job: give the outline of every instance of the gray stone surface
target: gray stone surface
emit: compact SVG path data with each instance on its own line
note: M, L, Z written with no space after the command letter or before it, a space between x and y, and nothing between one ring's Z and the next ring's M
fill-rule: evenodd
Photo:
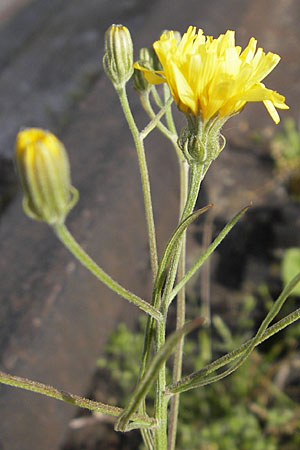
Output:
M137 20L141 10L145 14L149 4L143 0L110 1L106 0L84 0L38 0L29 4L15 17L5 24L0 32L0 92L1 102L0 121L2 126L0 137L0 155L11 156L16 133L21 126L40 126L56 129L65 123L74 104L84 93L101 69L103 52L103 33L111 23L122 21L130 25Z
M22 213L19 194L16 199L6 210L0 223L1 261L1 302L0 311L1 333L1 369L52 384L62 389L84 394L108 333L121 320L133 321L139 315L137 310L101 286L84 269L80 267L60 245L46 226L29 220ZM70 216L68 222L76 237L104 268L126 286L148 299L150 290L149 264L145 239L145 230L137 164L130 136L121 113L118 101L109 81L104 76L94 86L89 94L85 96L60 135L69 150L74 184L79 189L81 197L79 204ZM74 407L1 385L0 407L1 413L0 439L3 449L57 449L62 439L68 422L74 413ZM32 124L53 129L53 122L42 118L43 114L36 96L32 104ZM118 6L114 2L112 12L117 21L126 20L130 3L124 2L123 17L120 11L116 15L114 8ZM68 73L73 75L73 60L59 53L61 60L59 69L63 70L64 57ZM170 229L170 213L160 215L159 228L163 228L167 220ZM95 66L100 65L103 35L98 51L94 51ZM38 32L35 39L30 38L29 53L35 45L41 50ZM62 84L53 96L67 96L66 85ZM100 33L114 20L108 13L103 2L106 23ZM46 91L51 81L53 90L59 78L52 74L45 86ZM14 117L14 126L19 122L24 124L20 110ZM138 8L134 14L130 8L131 20L138 17ZM45 90L41 89L39 99L42 103ZM21 58L26 66L26 57L24 49ZM31 114L30 105L24 104L25 110ZM79 59L76 66L79 71L83 69ZM47 64L44 60L43 71L47 75ZM19 95L17 90L14 98L17 104ZM76 14L71 6L68 14ZM7 138L13 148L12 136ZM77 12L83 24L85 18ZM32 70L29 75L34 78L36 74ZM152 158L159 150L158 144ZM82 48L82 59L86 57ZM32 85L38 85L36 78ZM17 78L16 65L14 74Z
M0 84L1 110L0 153L6 158L11 159L16 132L22 126L42 126L57 132L68 148L71 160L73 182L80 192L80 201L68 219L68 223L75 236L105 269L122 283L144 297L149 298L151 283L138 170L133 146L112 87L100 68L103 51L103 32L112 23L123 23L130 28L137 48L151 44L164 28L174 28L184 32L190 23L202 27L206 33L216 35L230 28L237 29L237 40L244 45L253 34L265 49L280 53L283 61L265 83L284 94L295 118L299 118L299 22L300 8L298 0L210 0L159 0L152 2L137 0L116 1L102 0L38 0L26 6L0 29ZM21 195L19 190L16 198L6 209L0 220L0 281L1 289L0 312L0 368L9 372L48 383L67 391L84 394L108 334L120 320L134 321L138 314L135 307L116 297L103 287L63 249L46 226L29 220L21 210ZM75 412L73 407L37 395L0 385L0 448L6 450L57 450L63 441L68 422ZM156 132L147 147L160 248L176 222L177 170L175 156ZM242 142L242 134L252 129L275 128L262 105L248 105L244 112L229 123L224 132L230 142ZM214 165L207 183L216 199L220 199L225 187L227 194L236 189L233 173L237 153L227 151ZM259 165L247 152L245 167L245 182L250 190ZM139 109L136 95L131 91L134 109L139 116L139 124L144 124L145 120ZM224 202L225 216L230 213L233 204ZM228 179L234 183L226 185Z
M13 16L17 14L18 10L19 10L27 4L31 2L33 0L1 0L0 5L0 21L1 25L5 23L7 21Z

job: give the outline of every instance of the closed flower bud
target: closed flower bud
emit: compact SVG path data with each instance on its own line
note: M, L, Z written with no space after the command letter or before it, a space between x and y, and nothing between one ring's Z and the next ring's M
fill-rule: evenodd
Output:
M207 157L207 154L205 146L202 141L201 138L192 132L191 132L189 128L185 128L182 132L178 140L178 144L184 155L186 159L189 164L194 163L192 162L204 163Z
M221 128L225 121L225 118L209 122L206 127L201 121L199 121L191 115L188 121L188 126L182 130L178 140L178 146L182 151L188 163L191 164L195 163L209 165L219 154L223 150L225 143L225 139L220 132Z
M140 65L150 70L159 70L162 68L160 64L157 56L153 48L141 48L139 52L139 57L138 61ZM134 76L133 74L134 82L134 89L141 92L150 90L151 85L146 79L142 70L134 69Z
M137 69L134 69L134 71L133 78L134 82L133 86L135 90L141 92L145 92L149 90L151 86L149 82L145 79L143 72Z
M116 89L120 88L123 85L130 79L133 74L133 46L131 36L129 31L124 25L111 25L105 33L105 54L103 59L103 63L106 74L110 78Z
M68 213L78 200L78 191L71 185L69 161L64 145L50 132L36 128L30 128L18 132L16 143L16 164L18 173L24 192L23 207L25 212L29 217L47 222L50 225L60 224L64 222Z
M162 67L160 63L156 53L152 47L148 47L150 48L141 48L139 54L139 62L140 64L148 69L153 70L162 70Z

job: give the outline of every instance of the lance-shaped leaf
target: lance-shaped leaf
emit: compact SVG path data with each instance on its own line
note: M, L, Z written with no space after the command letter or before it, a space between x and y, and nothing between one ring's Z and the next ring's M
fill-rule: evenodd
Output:
M168 393L174 394L178 392L182 393L193 388L192 383L197 379L199 380L203 378L240 357L253 341L254 338L252 338L233 351L219 358L206 366L202 368L198 371L188 375L182 378L179 382L169 385L167 389ZM258 345L285 328L290 325L294 322L300 319L300 307L267 329L262 336L260 340L256 345Z
M223 229L212 243L205 252L186 274L179 283L175 286L170 295L168 301L170 303L182 288L198 270L221 242L227 235L245 212L251 207L251 204L245 207L237 214L233 218Z
M180 223L173 233L166 246L162 255L154 285L152 296L151 304L155 309L159 309L160 305L161 293L166 273L167 268L170 262L174 250L182 235L190 224L200 215L208 210L208 209L214 205L210 204L189 215L185 220ZM149 317L146 328L144 347L141 367L140 372L141 376L143 376L149 357L152 339L155 325L155 321Z
M179 242L180 239L187 228L194 220L214 205L209 204L208 205L198 210L191 214L184 220L180 223L173 233L166 246L161 259L159 266L157 275L154 286L154 292L156 293L162 289L167 268L171 260L174 250Z
M286 300L298 284L300 281L300 273L293 278L283 290L273 305L270 311L262 323L255 337L248 342L244 344L238 349L228 354L208 365L207 367L200 370L183 378L175 384L167 386L166 393L170 394L181 393L188 390L204 386L217 381L229 375L240 367L243 362L245 361L256 346L277 332L293 322L299 319L300 315L300 311L298 310L283 319L268 329L267 327L278 313ZM238 358L238 361L229 368L220 374L209 376L212 372Z
M68 403L94 411L100 412L115 417L119 416L122 411L121 408L95 401L67 392L58 389L52 386L41 383L36 381L13 375L0 371L0 383L1 383L19 388L34 392ZM155 425L155 419L145 415L133 414L131 417L132 422L130 425L131 428L151 427Z
M172 333L168 338L165 343L156 354L151 361L146 371L136 387L127 406L119 417L119 418L115 426L116 431L126 431L128 423L134 413L149 391L153 383L157 377L160 369L163 364L168 358L172 352L178 341L182 336L188 333L197 327L203 322L203 318L198 318L193 321L188 323L181 328Z

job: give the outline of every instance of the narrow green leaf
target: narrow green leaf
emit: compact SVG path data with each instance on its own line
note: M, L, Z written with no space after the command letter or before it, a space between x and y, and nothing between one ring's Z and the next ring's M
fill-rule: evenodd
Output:
M132 395L127 406L119 417L119 418L115 426L116 431L126 431L127 429L128 423L134 413L149 391L153 383L157 377L160 369L163 364L168 358L172 352L178 341L182 336L190 332L197 327L204 321L201 317L188 323L181 328L171 334L163 345L150 362L148 367L144 375L139 382Z
M188 226L190 224L200 215L208 210L208 209L214 205L210 204L193 213L180 223L173 233L166 246L161 259L154 285L151 303L156 310L160 308L161 293L166 273L167 268L169 264L174 250L178 241ZM153 318L149 317L147 322L144 346L141 369L140 370L141 377L143 376L150 353L151 344L153 336L155 324Z
M121 408L95 401L57 389L52 386L17 376L11 375L4 372L0 371L0 383L45 395L46 396L87 409L116 417L122 412ZM134 422L129 426L134 427L152 427L155 423L155 419L149 417L145 415L133 414L130 419Z
M193 266L186 274L182 279L174 288L171 293L169 297L169 304L182 288L190 279L197 271L203 264L206 260L227 235L245 212L253 205L251 204L245 207L236 215L233 218L223 229L212 243L205 252Z
M241 364L245 361L256 346L294 321L299 319L300 315L300 309L291 314L274 325L267 330L267 328L270 323L279 312L287 298L293 291L300 281L300 273L298 273L288 284L283 290L273 305L273 306L262 323L255 337L248 342L244 344L238 349L230 353L215 361L199 371L185 377L175 384L167 387L166 392L170 394L180 393L192 389L204 386L217 381L229 375L241 366ZM210 373L225 365L237 359L239 360L229 368L220 374L209 376Z
M166 391L171 394L180 393L184 392L191 389L198 387L198 386L193 387L192 382L197 379L198 380L208 377L206 376L235 360L241 356L251 343L254 338L246 342L236 349L229 353L221 357L204 367L198 371L188 375L184 377L176 383L169 385ZM294 322L300 319L300 308L297 309L267 329L262 336L260 341L256 345L260 344L272 336L285 328L290 325Z
M170 262L172 257L173 251L176 247L176 246L182 235L187 228L194 220L214 205L209 203L208 205L198 210L191 214L184 220L180 223L173 233L166 246L161 259L159 266L154 288L154 292L155 291L161 290L164 280L166 270Z

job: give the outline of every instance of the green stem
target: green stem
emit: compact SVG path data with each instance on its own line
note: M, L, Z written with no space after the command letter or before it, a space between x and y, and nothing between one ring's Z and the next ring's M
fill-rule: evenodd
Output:
M160 109L163 105L163 103L160 96L159 95L155 86L156 85L152 85L151 88L151 93L156 104Z
M210 332L211 318L210 293L210 259L208 258L202 270L200 282L201 286L201 291L200 295L201 301L201 308L200 315L203 317L208 328L208 333ZM211 243L212 239L213 229L213 219L215 212L211 209L206 217L204 224L203 231L202 248L208 248ZM211 348L210 348L206 350L211 354ZM211 341L209 338L209 346L211 347Z
M155 431L155 438L156 450L165 450L167 447L167 411L168 399L164 392L166 387L166 364L164 363L160 370L157 382L157 386L155 406L155 416L158 422L158 426ZM203 172L203 166L194 163L191 167L191 176L188 196L184 210L182 214L181 221L185 219L193 211L198 195ZM177 271L181 248L182 237L174 252L173 259L171 263L165 287L162 304L163 308L163 314L166 320L168 305L169 307L168 297L173 287ZM157 351L165 344L165 322L162 321L157 324L157 338L156 343L157 347Z
M201 182L203 178L203 175L206 171L206 167L197 163L191 164L191 171L189 191L188 197L181 218L181 222L193 212L199 192ZM165 303L165 309L167 309L171 301L169 297L172 291L176 276L181 249L181 241L179 241L171 263L166 283L162 302Z
M148 124L142 131L140 134L141 139L144 140L152 130L156 127L157 127L161 129L165 126L160 122L160 120L166 113L170 111L170 107L173 101L173 97L172 96L167 99L166 103L160 110L156 115L151 115L151 119L152 119ZM177 135L176 134L172 134L166 129L168 132L168 138L172 140L177 139ZM149 96L145 97L148 98L148 103L149 101ZM143 105L143 101L141 100L141 101ZM143 98L143 96L140 97ZM161 126L158 125L160 124Z
M75 240L63 223L53 226L54 231L59 239L78 260L92 273L109 288L124 298L135 304L141 309L152 317L159 321L162 321L162 314L150 304L136 295L127 290L114 280L96 264Z
M158 375L156 390L155 405L155 415L158 425L155 431L155 450L167 450L167 412L168 398L164 394L166 386L166 365L167 364L163 363ZM157 333L156 340L157 352L164 345L165 341L165 334L166 330L165 328L166 322L161 322L157 329Z
M180 398L178 393L171 398L171 406L169 420L168 445L168 450L174 450L176 442L177 429L179 406ZM187 199L188 189L188 182L189 166L185 160L180 163L180 216L182 216ZM182 365L184 342L184 336L178 341L175 349L173 371L173 383L176 383L181 378L182 372ZM184 326L185 320L185 285L179 292L177 298L176 330ZM186 233L185 231L182 241L182 248L179 261L177 278L179 283L185 274L186 258Z
M115 431L125 431L128 429L128 425L132 415L134 413L148 393L157 378L160 368L167 360L173 351L179 338L180 338L182 334L186 334L190 332L201 325L203 321L202 318L198 318L193 321L186 323L184 327L172 333L168 338L164 344L151 360L143 377L138 383L129 399L126 407L119 417L115 427Z
M0 382L4 384L34 392L50 397L93 411L101 412L101 413L116 417L122 413L123 409L121 408L94 401L83 397L60 390L48 385L38 382L17 376L14 376L0 371ZM131 419L138 423L136 425L140 424L149 427L154 425L155 423L154 419L136 414L132 414Z
M155 231L151 197L150 184L144 148L143 140L135 123L129 104L125 86L123 86L117 90L123 111L127 121L135 143L139 164L142 187L143 191L145 212L148 232L148 237L150 252L150 256L153 278L154 280L157 272L158 264L157 249Z
M158 114L155 114L149 99L149 92L147 92L140 94L140 99L141 103L151 120L150 124L141 132L146 135L145 130L148 132L149 125L153 128L152 125L155 122L156 127L171 141L176 151L178 157L179 163L185 163L185 160L177 144L178 136L173 122L170 118L170 114L172 117L171 106L172 101L169 97L165 106L163 107L161 100L154 86L151 90L157 104L161 109ZM150 349L154 331L154 322L151 317L147 322L142 360L139 378L141 378L144 374L150 353ZM149 446L148 442L151 438L151 430L145 429L142 433L145 444ZM169 129L159 120L163 114L166 114ZM145 401L143 401L138 411L143 415L146 411ZM152 300L155 301L155 295ZM154 303L151 304L155 307Z
M180 167L180 171L182 171L182 166L185 167L186 161L182 153L177 144L178 137L173 120L170 120L170 115L172 115L171 108L171 103L167 109L167 122L169 129L161 122L157 121L156 125L159 130L171 141L177 154ZM153 337L155 322L150 318L148 319L146 327L144 345L141 365L140 372L140 379L143 375L149 358L151 345ZM151 103L149 99L149 92L140 93L140 100L142 105L144 109L147 113L149 117L153 120L157 118L153 109ZM154 86L153 85L151 90L152 94L158 96L160 102L159 104L162 109L162 103ZM154 303L157 299L155 295L152 298L152 305L157 308L160 306ZM145 405L143 405L143 412L145 409Z
M177 142L178 136L176 132L172 131L166 127L163 123L159 121L157 124L157 127L161 132L163 134L171 141L174 147L178 157L179 161L185 161L185 159L182 153L177 144ZM157 116L156 115L152 107L150 102L148 93L147 93L140 95L141 103L144 109L152 120L153 119Z

